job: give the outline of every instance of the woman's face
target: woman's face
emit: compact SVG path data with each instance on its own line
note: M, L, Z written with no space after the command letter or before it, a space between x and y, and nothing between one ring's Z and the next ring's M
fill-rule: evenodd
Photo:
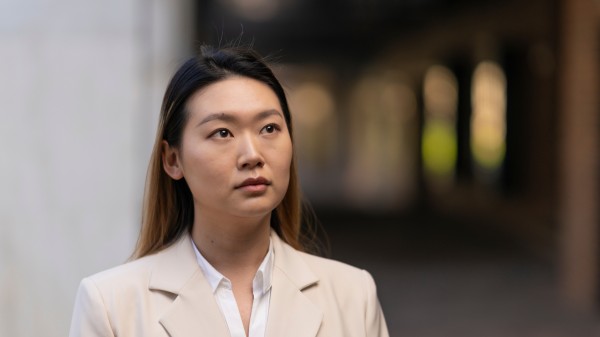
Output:
M184 177L191 191L195 204L196 216L201 217L205 215L215 218L225 215L232 215L238 217L265 217L282 201L288 187L292 157L292 143L278 98L272 90L262 82L249 78L236 76L219 81L200 90L190 97L186 106L189 117L183 132L181 146L177 149L165 145L165 168L170 176L175 179Z

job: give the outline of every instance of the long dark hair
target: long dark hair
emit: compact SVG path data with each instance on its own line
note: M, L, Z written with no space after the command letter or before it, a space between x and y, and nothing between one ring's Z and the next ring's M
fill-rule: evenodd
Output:
M272 71L255 51L242 47L233 47L218 49L208 46L202 46L199 55L188 60L177 70L170 82L164 95L156 137L148 170L145 188L141 232L132 258L137 258L157 252L165 248L191 229L194 219L193 197L185 179L173 180L165 173L162 162L162 141L167 141L170 146L180 147L183 130L189 117L185 107L189 97L202 88L231 76L243 76L257 80L269 86L278 97L290 135L293 141L291 116L284 90ZM299 250L306 250L301 227L301 198L294 155L290 168L290 178L288 188L282 201L271 215L271 226L284 241Z

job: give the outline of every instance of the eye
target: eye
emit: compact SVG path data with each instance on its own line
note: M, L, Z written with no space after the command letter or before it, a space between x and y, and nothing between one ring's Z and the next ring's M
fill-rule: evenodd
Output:
M222 138L226 138L232 136L231 132L229 130L225 129L218 129L209 136L211 137Z
M265 126L264 126L261 132L265 132L266 133L271 134L277 131L280 131L280 127L276 124L269 124Z

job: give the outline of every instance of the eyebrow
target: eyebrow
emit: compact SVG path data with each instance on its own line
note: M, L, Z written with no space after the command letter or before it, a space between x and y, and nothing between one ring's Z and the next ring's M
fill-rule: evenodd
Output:
M226 122L236 122L237 118L234 116L225 112L217 112L219 113L214 113L207 116L198 123L197 126L202 125L211 121L218 120ZM271 116L278 116L284 119L282 113L275 109L271 109L260 112L252 119L256 121L263 120Z

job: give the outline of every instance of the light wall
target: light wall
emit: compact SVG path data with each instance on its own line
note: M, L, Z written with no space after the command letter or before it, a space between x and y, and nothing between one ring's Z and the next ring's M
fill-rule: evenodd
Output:
M171 73L188 53L193 12L187 0L109 0L105 1L43 0L6 0L0 3L0 195L0 336L67 336L76 291L81 278L125 261L131 252L137 236L144 179L162 94Z

